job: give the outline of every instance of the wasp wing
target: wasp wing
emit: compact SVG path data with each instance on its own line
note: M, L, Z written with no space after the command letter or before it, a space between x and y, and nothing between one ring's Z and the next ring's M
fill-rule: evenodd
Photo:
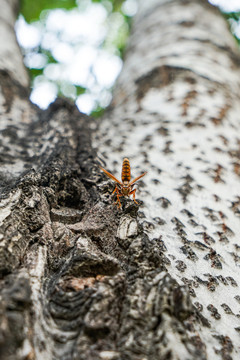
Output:
M100 169L110 178L119 184L122 185L122 184L116 177L106 170L100 166Z
M144 172L144 173L132 180L128 185L129 186L133 185L134 183L147 174L147 172Z

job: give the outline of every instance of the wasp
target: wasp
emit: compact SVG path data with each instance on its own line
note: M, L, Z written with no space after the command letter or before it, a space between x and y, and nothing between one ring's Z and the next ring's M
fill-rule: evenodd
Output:
M117 199L116 204L118 204L118 207L121 208L121 203L120 198L121 196L125 196L130 197L128 196L133 195L133 199L136 204L138 204L138 203L135 199L136 188L134 190L134 186L137 181L144 176L148 172L145 172L139 176L131 180L131 170L130 163L128 158L124 158L123 160L122 167L122 171L121 176L122 182L117 179L116 177L106 170L104 168L100 167L101 170L110 178L116 182L116 186L114 192L113 190L113 194L116 193Z

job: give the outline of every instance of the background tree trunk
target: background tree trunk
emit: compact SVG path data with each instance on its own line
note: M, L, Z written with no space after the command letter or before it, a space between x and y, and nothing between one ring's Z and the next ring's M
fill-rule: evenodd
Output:
M29 359L46 360L102 359L106 360L219 359L239 359L240 306L239 245L239 224L240 202L239 192L240 160L238 128L239 124L239 56L234 42L220 13L205 1L153 1L143 1L134 23L123 71L118 81L112 106L97 127L96 122L79 113L74 106L60 99L46 111L40 111L28 101L28 80L14 37L0 47L1 111L1 178L0 297L0 358L11 360ZM119 210L114 206L110 195L113 187L97 167L105 159L108 169L115 174L119 173L122 159L125 155L131 159L133 176L148 170L148 175L140 182L138 197L143 201L140 208L131 201L123 201L123 209ZM8 19L7 26L13 30L17 1L2 1L2 14ZM5 31L6 22L1 19L0 30ZM94 148L98 149L99 160Z

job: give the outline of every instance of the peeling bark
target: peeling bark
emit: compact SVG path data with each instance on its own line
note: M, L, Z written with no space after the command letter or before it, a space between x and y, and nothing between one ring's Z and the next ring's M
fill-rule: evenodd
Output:
M58 100L46 111L40 111L28 101L27 77L19 69L19 76L11 71L11 66L0 67L1 130L0 217L0 359L72 360L91 359L117 360L238 359L239 355L239 249L239 142L238 136L239 118L239 56L225 23L218 11L204 1L162 1L143 2L134 24L123 71L117 85L113 104L99 124L82 114L71 104L64 100ZM148 175L139 182L138 193L140 206L127 199L122 199L123 209L118 210L111 197L114 186L99 169L98 164L106 161L108 170L117 174L124 156L130 157L134 176L148 170Z

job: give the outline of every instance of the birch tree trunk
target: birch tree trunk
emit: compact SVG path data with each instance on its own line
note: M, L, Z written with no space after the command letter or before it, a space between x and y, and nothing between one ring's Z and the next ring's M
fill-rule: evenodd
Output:
M239 53L225 21L217 10L204 1L151 0L142 2L134 23L122 73L118 81L112 105L98 124L80 113L68 101L59 100L46 111L40 111L28 101L28 80L13 33L13 28L17 10L17 0L1 1L0 32L8 41L0 43L1 115L1 191L0 216L1 220L0 251L0 360L34 359L39 360L141 360L240 359L240 279L239 270L240 158ZM113 185L98 168L99 163L118 177L123 157L128 157L131 161L133 175L137 176L146 170L148 174L139 182L138 195L140 206L127 199L122 200L123 207L119 210L114 206L111 196Z

